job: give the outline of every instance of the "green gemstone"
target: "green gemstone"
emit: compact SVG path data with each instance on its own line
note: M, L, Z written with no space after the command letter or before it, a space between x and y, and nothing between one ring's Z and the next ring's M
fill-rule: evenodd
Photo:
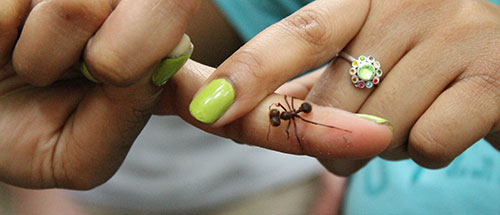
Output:
M373 79L375 75L375 70L373 66L369 65L364 65L358 70L358 74L359 78L365 81L369 81Z
M360 58L361 61L364 61L365 59L364 55L363 57L362 55Z

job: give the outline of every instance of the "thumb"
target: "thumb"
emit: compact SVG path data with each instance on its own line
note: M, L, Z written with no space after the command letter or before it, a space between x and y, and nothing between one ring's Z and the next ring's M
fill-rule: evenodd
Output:
M54 177L57 187L84 189L91 188L103 183L115 173L125 158L132 144L146 124L152 113L152 109L157 102L162 90L159 86L177 71L189 56L180 55L179 47L184 47L185 51L191 53L192 47L189 40L182 40L170 55L181 57L167 58L149 70L148 74L132 85L124 87L120 87L104 84L95 86L79 104L75 111L68 120L59 139L59 144L54 153ZM86 77L90 76L89 72L82 70Z

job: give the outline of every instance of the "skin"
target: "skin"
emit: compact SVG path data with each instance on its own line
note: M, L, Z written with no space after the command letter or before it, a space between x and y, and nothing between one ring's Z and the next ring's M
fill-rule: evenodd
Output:
M490 2L478 0L410 1L388 0L383 1L351 0L336 1L317 0L262 32L226 60L208 79L205 84L214 79L225 78L231 81L236 92L235 102L220 119L214 123L212 127L221 127L239 118L252 109L284 82L307 70L323 64L343 50L354 56L371 55L381 62L384 76L378 87L370 89L360 89L353 87L348 74L349 64L342 60L334 61L313 85L305 99L320 105L339 108L349 111L376 115L391 121L395 129L391 144L377 156L392 160L410 158L423 167L432 168L443 168L483 136L495 146L499 148L500 116L500 17L500 7ZM340 175L349 175L365 165L371 158L359 159L319 159L329 170Z
M3 34L11 43L2 47L0 78L0 181L27 188L51 188L90 189L103 183L113 175L121 164L132 144L152 114L177 114L197 126L210 132L242 142L284 152L322 157L346 157L365 158L381 152L388 145L392 134L387 127L358 117L350 113L332 108L313 106L313 112L306 117L352 130L353 134L347 134L350 142L346 142L339 131L312 126L298 122L299 134L308 145L303 152L294 141L286 138L284 125L271 131L272 141L266 142L265 138L268 130L268 107L270 103L283 102L281 95L271 94L259 106L242 118L223 128L215 129L192 119L187 111L190 100L214 69L191 61L162 88L154 86L151 82L151 68L177 46L190 16L198 6L198 1L144 1L139 6L136 1L29 1L7 0L8 4L0 5L1 15L7 14L12 19L2 19L1 32L15 32L14 36ZM81 53L91 74L103 84L95 84L82 78L77 67ZM373 143L368 145L366 133L376 136ZM315 135L326 136L321 140L313 139ZM131 24L136 31L128 30Z
M188 108L189 100L186 95L192 96L206 78L213 72L214 68L208 67L190 60L187 65L173 77L166 86L161 102L155 106L154 112L164 114L168 110L171 114L175 114L175 110ZM15 196L15 201L19 207L14 208L19 212L44 214L65 213L69 211L75 214L86 214L87 207L66 197L67 193L55 190L34 191L10 187ZM340 208L345 182L345 178L338 177L325 171L320 180L321 191L315 200L312 206L310 214L329 214L336 213ZM245 141L252 144L259 144L251 137L242 135L237 129L244 124L254 124L259 125L259 129L251 129L255 136L265 137L268 131L268 103L262 103L258 110L253 111L251 115L222 129L210 130L211 128L203 124L198 124L203 128L214 133L227 136L241 142ZM285 84L275 92L297 97L299 102L304 99L313 83L311 80L316 80L322 72L316 72ZM285 125L272 130L274 134L271 143L278 145L278 150L301 153L295 141L286 140ZM389 141L391 133L386 127L360 118L356 118L358 124L368 124L367 130L371 130L375 133L380 133L385 140L375 142L382 150ZM283 102L282 96L276 94L268 99L274 102ZM190 117L187 111L178 114L187 119ZM84 177L84 172L74 173L74 177ZM23 154L19 154L20 158L10 157L12 159L27 159ZM182 106L172 106L171 102L179 102ZM87 156L83 154L78 154L79 160ZM109 165L109 161L98 164L102 166ZM196 84L191 89L182 86ZM309 140L306 144L319 144ZM64 160L76 164L80 161ZM54 208L54 203L64 207ZM35 153L37 157L43 157L43 154ZM109 158L119 159L112 155L108 155ZM327 112L336 111L328 107ZM337 151L334 147L326 151ZM310 127L305 133L315 129ZM343 138L338 144L344 144ZM262 115L258 118L252 115ZM81 165L96 165L91 163ZM90 177L85 180L95 180ZM59 105L66 105L59 101ZM324 113L317 113L321 115L328 115ZM336 132L331 130L325 133ZM60 144L73 144L63 142ZM42 168L36 171L44 171ZM359 129L357 133L362 133ZM243 121L251 121L246 123Z
M0 6L0 88L0 116L1 137L0 180L15 185L31 188L59 187L78 189L89 189L101 184L113 175L125 157L132 143L149 118L153 105L157 102L162 89L151 84L151 68L177 46L187 26L188 20L198 7L200 1L192 0L172 1L94 0L88 1L46 0L4 0ZM82 57L91 73L102 84L96 86L81 78L77 65ZM135 31L130 31L130 26L134 26Z
M1 164L0 179L7 183L30 188L42 188L59 187L75 189L90 189L106 181L119 167L134 139L138 134L151 114L151 109L155 109L157 113L164 113L173 106L164 101L177 100L167 96L156 108L151 108L157 101L158 89L148 83L150 71L127 87L116 87L131 84L123 79L107 81L105 73L113 73L113 70L93 70L92 74L105 84L97 86L81 78L72 63L78 63L78 52L90 53L89 43L82 45L91 32L77 31L78 35L69 34L76 29L67 24L86 25L85 20L74 21L70 23L58 23L57 17L44 20L45 13L38 12L42 16L39 28L46 34L44 29L53 28L63 32L55 35L38 35L36 29L32 35L24 33L25 41L15 41L17 35L29 30L22 29L25 17L29 15L18 1L8 1L9 7L0 4L0 16L7 14L10 19L0 33L0 92L1 116L0 124L2 128L0 146L3 150ZM204 3L201 9L206 12L194 17L186 30L196 42L197 50L192 57L210 65L217 65L242 44L235 32L221 14L217 12L213 4ZM84 209L64 196L60 191L40 191L22 190L12 187L16 203L22 207L16 208L19 212L49 214L80 211L84 214ZM322 180L323 194L319 196L313 209L314 214L327 214L331 211L338 211L339 205L330 202L339 202L343 194L336 189L342 186L344 179L334 178L341 181ZM214 70L192 62L190 67L180 72L179 76L193 78L199 84ZM25 47L36 46L44 52L36 53L29 50L24 52L25 58L20 54L21 64L28 65L26 70L16 70L12 64L14 48ZM302 91L303 79L284 85L280 93L304 99L307 92ZM363 120L362 123L372 126L382 134L382 139L378 144L382 149L388 142L390 134L384 127ZM239 123L226 131L218 131L236 139L244 140L236 129L244 123ZM103 39L103 46L94 53L105 53L115 41ZM151 57L166 56L161 52L147 56L139 56L145 62L152 62ZM93 26L93 30L112 35L122 34L124 32L106 31ZM284 136L284 129L273 129L278 136L274 141L280 141ZM122 56L130 55L129 50L117 49L115 54ZM188 85L175 79L165 88L170 89L178 84ZM183 103L187 102L199 85L194 85L190 85L190 94ZM254 132L261 136L267 132L267 127L262 126ZM267 117L260 117L257 123L261 125L268 123ZM294 142L289 145L280 145L283 151L295 150L285 148L295 146ZM171 38L180 31L168 31L166 37ZM37 28L37 19L31 18L31 28ZM141 76L144 69L132 71L132 75ZM111 68L115 62L108 59L104 62ZM11 8L13 4L21 10L16 13ZM267 115L267 110L261 109L260 115ZM110 5L100 4L107 10L99 10L106 12ZM13 129L13 122L23 129ZM55 52L62 55L55 57L49 52ZM29 85L43 86L50 85L42 88L35 88ZM93 58L103 58L107 55L99 55ZM248 143L256 142L246 137ZM116 7L118 2L113 2L112 8ZM54 209L53 204L63 206ZM40 2L31 2L33 7ZM207 26L207 19L212 22ZM94 34L88 42L96 37ZM93 64L87 60L87 65ZM54 78L60 80L54 83ZM120 12L125 16L127 12ZM30 3L26 1L24 6Z
M72 57L77 49L70 45L58 48L69 53L60 55L51 54L56 42L29 42L35 39L24 32L55 32L36 29L52 26L42 23L39 27L30 16L58 9L60 5L52 6L48 3L15 1L9 4L18 9L11 17L23 17L0 26L7 32L15 32L24 23L19 40L3 35L15 44L4 45L2 49L13 54L3 58L4 65L0 71L1 137L0 179L8 183L31 188L60 187L79 189L89 189L102 183L112 176L123 160L130 146L152 112L162 114L178 114L187 121L207 131L242 142L288 153L303 154L320 158L328 169L341 175L356 171L370 157L385 153L407 141L410 156L424 166L433 167L450 161L469 145L454 140L450 150L436 147L437 140L455 138L459 135L470 135L459 139L471 144L480 137L498 132L498 98L490 95L498 95L498 72L498 65L477 56L488 56L498 60L497 28L493 27L484 32L484 23L497 27L498 7L482 2L474 4L471 11L479 20L470 21L459 14L465 6L444 1L439 4L434 2L399 3L383 2L389 5L365 1L318 1L265 31L233 55L211 76L214 69L191 61L165 86L161 95L158 88L152 87L149 78L149 68L176 45L178 41L157 45L138 59L126 59L132 53L137 54L137 48L145 46L143 37L151 35L151 31L170 29L170 26L154 26L148 25L163 17L152 16L147 9L134 11L153 20L141 20L139 32L127 32L120 18L127 19L126 7L135 8L133 1L113 2L110 8L115 9L102 23L94 36L88 36L88 41L80 46L92 74L104 84L96 86L80 79L72 79L72 66L79 58ZM394 25L363 43L362 32L376 32L378 19L398 26L382 15L377 16L376 8L391 8L395 11L404 10L420 19L434 17L414 12L439 7L452 11L460 21L448 27L457 31L450 33L439 28L439 18L428 20L436 34L430 34L426 26L419 28L421 32L405 31L412 40L405 56L423 43L422 49L436 47L433 42L446 43L433 35L455 36L452 41L463 40L460 46L444 46L440 47L477 47L471 55L454 50L465 55L455 59L469 59L467 67L453 68L454 73L444 69L431 73L442 78L441 70L453 74L436 95L421 106L427 107L424 114L402 108L405 114L400 120L418 118L406 131L396 117L392 120L391 113L381 114L378 109L367 111L363 108L375 93L347 88L318 90L316 86L323 86L333 81L341 83L347 79L328 78L336 66L343 66L338 61L324 71L305 76L309 81L293 82L291 89L299 89L313 103L343 108L347 110L375 114L390 119L396 126L395 134L406 138L393 138L392 145L386 150L392 136L389 127L359 118L341 110L313 105L313 111L307 118L351 130L353 134L345 135L338 131L297 121L299 135L304 141L304 151L291 139L286 140L285 125L271 130L271 141L265 141L269 123L267 114L269 104L283 101L283 96L272 93L291 77L330 59L346 46L349 53L356 55L367 51L365 46L356 49L355 43L366 44L388 37L384 41L393 41L390 35L400 35ZM207 80L226 75L231 71L230 79L236 88L237 99L232 108L213 127L197 122L186 112L190 99ZM79 34L92 27L71 17L70 23L54 24L56 30L66 29L67 38L83 38L88 34ZM387 75L402 62L374 52L378 46L372 46L374 54L384 67ZM362 100L356 109L356 102L339 102L345 106L333 105L335 98L353 98L344 95L350 92ZM424 138L441 127L441 122L457 127L440 133L445 137ZM420 121L430 111L438 120ZM323 27L344 30L326 34L322 33ZM469 95L470 100L452 99L459 93ZM122 35L128 42L113 40L115 33ZM449 104L457 104L458 110L452 109L445 114ZM183 30L174 30L173 38L182 36ZM41 50L49 53L27 52L29 47ZM389 74L379 90L391 83ZM63 65L69 59L66 66L48 65L43 65L59 61ZM281 52L267 53L277 48L285 49ZM40 39L57 37L53 35L42 35ZM130 44L122 53L116 49ZM70 29L82 25L82 31ZM41 57L62 59L40 60ZM373 101L393 101L389 99L377 99ZM274 61L262 61L267 56ZM258 76L262 82L255 86ZM371 18L376 20L370 29ZM480 90L485 88L490 89L487 93ZM485 119L475 124L477 118ZM430 86L435 79L429 78ZM174 24L174 29L183 28ZM394 102L395 107L403 102ZM344 20L337 17L351 17ZM49 85L42 88L31 87ZM317 12L325 16L316 16ZM471 122L464 126L464 121Z

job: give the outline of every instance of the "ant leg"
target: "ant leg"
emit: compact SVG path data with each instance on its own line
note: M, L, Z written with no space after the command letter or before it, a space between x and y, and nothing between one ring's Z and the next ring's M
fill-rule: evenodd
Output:
M286 95L284 95L284 98L287 106L290 110L291 111L295 111L293 107L291 107L289 103ZM293 102L293 99L292 100Z
M266 139L267 143L269 142L269 138L271 126L271 123L270 125L269 123L268 128Z
M298 115L295 116L297 117L304 121L312 124L326 127L331 128L337 129L347 132L352 133L352 131L345 129L329 125L323 124L308 120Z
M294 104L295 97L291 97L291 103L292 111L295 112L296 112L296 110Z
M298 142L298 144L301 150L302 153L303 151L303 147L300 139L298 135L296 123L297 122L293 119L292 118L294 126L294 131L296 138Z
M272 110L271 109L273 106L278 107L282 106L281 105L280 103L271 103L273 104L269 105L268 110Z
M285 131L287 135L287 140L288 140L290 135L289 134L289 130L291 123L290 119L289 122Z
M288 112L288 110L280 103L278 103L276 104L284 110L284 112Z

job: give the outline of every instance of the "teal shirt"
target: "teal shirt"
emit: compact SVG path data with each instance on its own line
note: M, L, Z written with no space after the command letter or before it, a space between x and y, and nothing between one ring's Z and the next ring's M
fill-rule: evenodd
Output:
M460 156L447 168L436 170L425 169L417 165L411 160L392 162L377 158L371 161L368 165L351 177L344 203L344 214L439 214L488 215L500 215L500 153L483 139L475 144Z
M465 214L479 214L483 215L490 214L500 215L500 153L489 145L485 140L480 140L456 159L446 168L438 170L431 170L420 167L410 160L394 162L377 158L373 160L365 167L350 178L347 192L344 203L343 214ZM270 25L289 15L311 1L308 0L214 0L227 17L244 40L248 40ZM491 0L499 5L500 0Z
M248 41L258 33L274 23L291 14L295 11L314 0L212 0L222 11L244 41ZM490 0L493 2L500 4L500 0Z
M218 6L232 24L244 41L248 41L261 31L285 17L291 14L308 3L312 2L312 0L213 0Z

